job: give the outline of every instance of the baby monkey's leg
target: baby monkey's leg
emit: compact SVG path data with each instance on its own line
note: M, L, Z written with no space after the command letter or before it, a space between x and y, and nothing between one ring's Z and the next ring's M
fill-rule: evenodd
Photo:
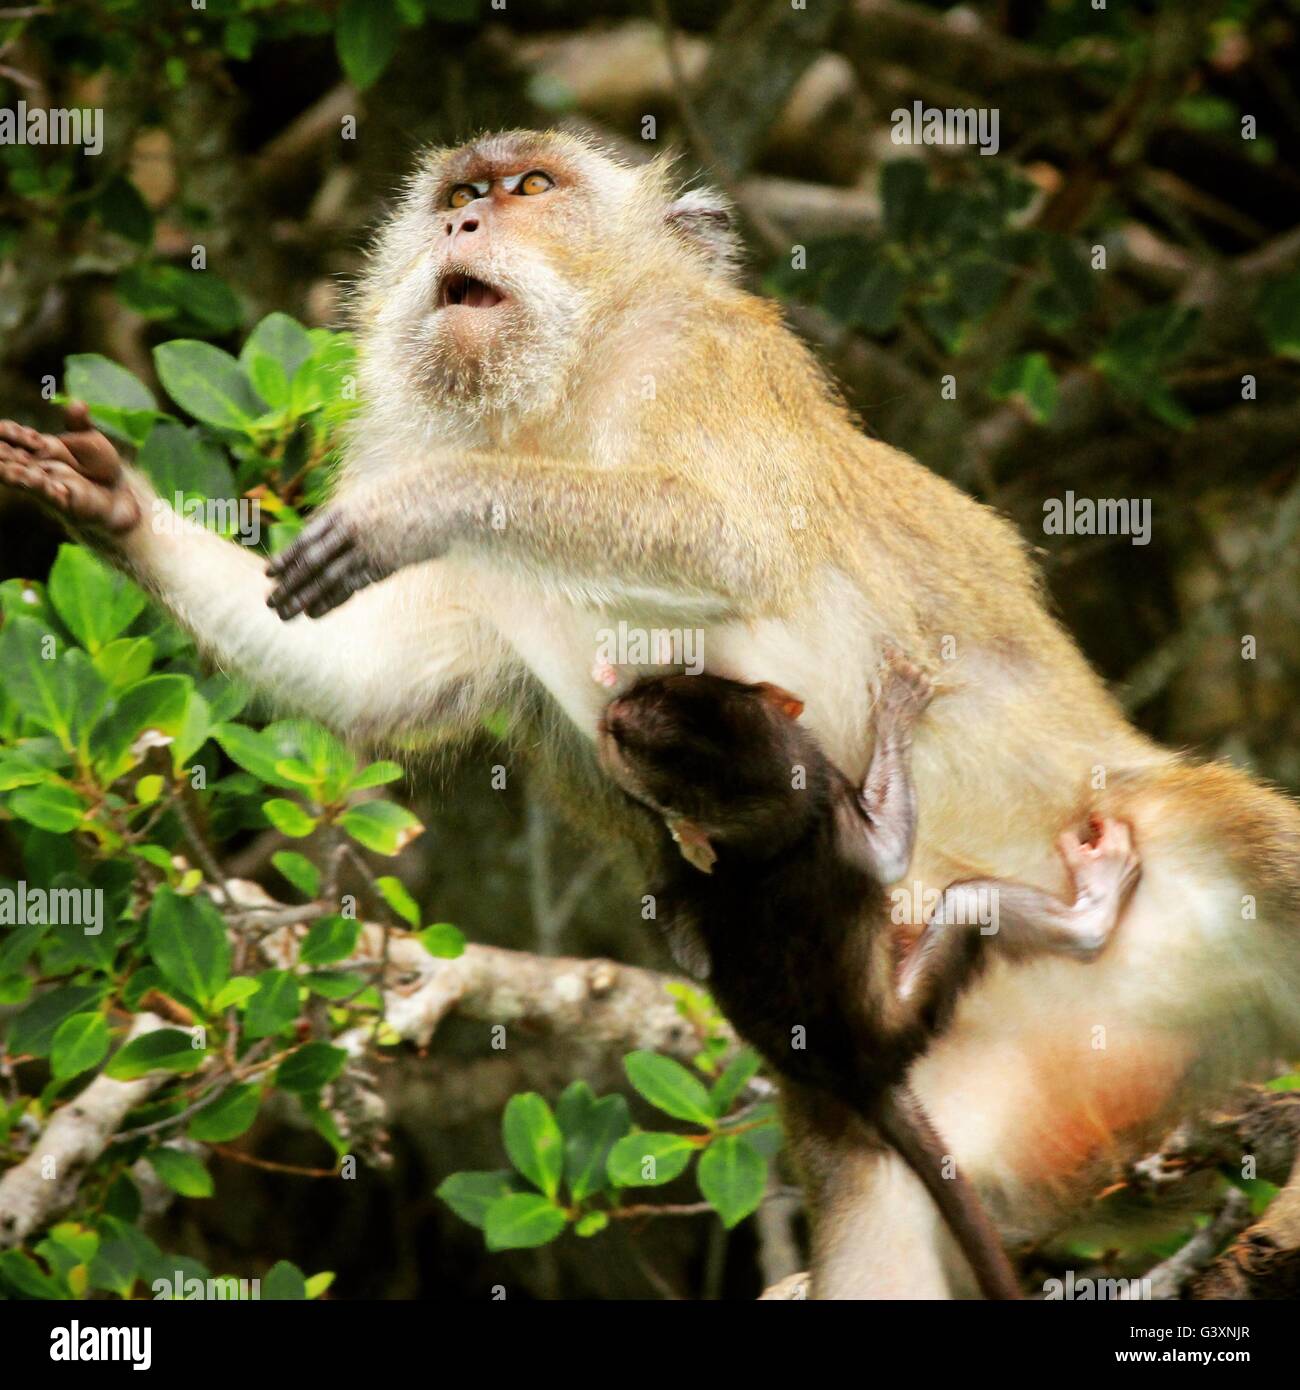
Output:
M844 826L843 844L848 852L864 859L866 868L884 886L896 881L905 873L912 855L917 817L915 788L909 767L915 725L934 695L932 684L923 671L888 649L875 706L875 744L863 785L858 792L851 825Z
M899 997L923 1012L944 1011L971 971L983 935L991 947L1016 960L1047 954L1064 954L1090 961L1104 948L1142 872L1129 825L1121 821L1092 817L1092 838L1085 843L1071 832L1061 836L1057 844L1071 877L1074 897L1069 903L1039 888L1008 880L974 880L950 885L904 965L899 980Z

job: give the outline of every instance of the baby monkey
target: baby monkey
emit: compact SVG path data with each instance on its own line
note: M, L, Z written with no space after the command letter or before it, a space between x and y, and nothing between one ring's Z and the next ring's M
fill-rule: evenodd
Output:
M747 684L707 674L643 678L607 706L598 730L601 762L626 792L662 818L667 829L655 900L659 922L679 964L708 979L715 999L737 1029L787 1081L846 1106L900 1155L931 1194L988 1298L1020 1298L1013 1269L974 1190L960 1172L946 1178L945 1146L905 1081L910 1068L948 1018L989 946L1013 957L1052 951L1090 960L1104 947L1141 871L1127 824L1094 818L1090 842L1067 834L1059 842L1075 891L1070 904L1032 886L989 880L953 884L900 969L886 888L903 876L911 858L917 817L909 757L914 727L934 693L924 674L891 652L879 683L875 707L875 745L864 783L857 788L831 764L811 734L797 721L804 705L795 695L767 683ZM992 935L982 935L978 923L996 924Z

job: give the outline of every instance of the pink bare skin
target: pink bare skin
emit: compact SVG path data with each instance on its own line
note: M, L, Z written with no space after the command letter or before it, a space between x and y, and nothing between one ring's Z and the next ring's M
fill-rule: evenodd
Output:
M128 485L126 468L113 443L91 424L87 408L80 402L72 402L66 412L69 429L57 435L45 434L11 420L0 420L0 484L28 494L75 526L89 528L110 536L123 536L136 528L143 518L139 501Z

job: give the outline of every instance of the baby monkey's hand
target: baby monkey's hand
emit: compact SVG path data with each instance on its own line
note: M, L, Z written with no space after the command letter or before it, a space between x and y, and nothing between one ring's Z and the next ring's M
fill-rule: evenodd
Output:
M885 731L905 736L910 734L916 722L932 700L936 689L929 676L918 666L906 659L896 647L888 644L882 648L883 667L875 683L875 715L878 735Z

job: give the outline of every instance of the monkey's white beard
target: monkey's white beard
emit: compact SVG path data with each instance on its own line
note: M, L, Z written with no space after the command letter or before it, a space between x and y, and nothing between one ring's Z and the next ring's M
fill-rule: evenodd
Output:
M398 336L400 361L392 363L416 397L438 414L448 413L467 424L492 416L523 416L549 412L560 403L580 356L583 339L583 298L540 257L523 262L514 254L507 266L497 266L491 258L466 266L467 271L501 289L509 302L495 308L458 311L453 321L446 310L427 308L406 319ZM431 306L437 284L405 286L414 302Z

